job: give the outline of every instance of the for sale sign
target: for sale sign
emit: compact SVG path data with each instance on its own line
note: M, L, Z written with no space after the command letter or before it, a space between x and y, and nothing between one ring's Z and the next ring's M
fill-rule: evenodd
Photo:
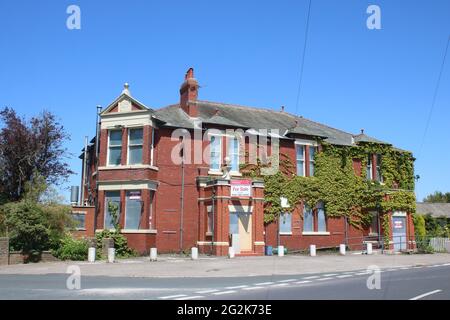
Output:
M397 229L402 229L403 227L403 221L401 220L398 220L394 221L394 228Z
M141 192L139 191L132 191L130 192L129 193L129 199L132 200L141 200Z
M250 197L251 195L252 184L251 180L231 180L231 197Z

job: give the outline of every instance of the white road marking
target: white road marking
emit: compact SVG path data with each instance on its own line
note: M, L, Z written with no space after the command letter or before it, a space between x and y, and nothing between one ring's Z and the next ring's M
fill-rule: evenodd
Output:
M274 282L265 282L261 283L257 283L253 285L257 285L255 286L269 285L274 284Z
M176 298L185 297L188 295L182 294L178 295L173 295L169 296L159 297L159 299L171 299Z
M298 279L288 279L284 280L282 280L276 281L280 283L291 282L296 281Z
M230 291L226 291L216 292L212 294L214 295L222 295L227 294L234 293L237 291L233 290L228 290Z
M408 267L404 267L400 268L400 270L406 270L410 268Z
M346 274L344 275L340 275L335 278L346 278L354 276L350 274Z
M318 281L322 281L334 279L331 277L324 277L326 278L320 278L316 280Z
M185 297L176 299L174 300L189 300L194 299L203 298L203 296L189 296Z
M446 263L441 266L450 266L450 263Z
M208 290L198 291L195 293L202 294L211 293L219 291L220 290L215 289L212 289Z
M391 272L393 271L396 271L397 269L392 268L390 269L385 270Z
M306 280L302 281L298 281L294 283L296 284L300 284L309 283L313 282L309 280Z
M238 285L240 286L236 286L224 287L227 289L239 289L244 288L249 286L247 285Z
M271 286L273 287L278 287L290 285L287 283L279 283L281 284L275 284Z
M438 289L438 290L431 291L417 296L409 299L410 300L418 300L425 297L442 291L443 290Z
M321 277L319 276L308 276L310 277L306 277L302 278L306 280L307 279L316 279Z
M354 274L356 275L366 275L371 273L368 272L361 272L359 273Z
M344 274L353 274L356 272L354 271L347 271L349 272L344 272Z
M323 276L328 277L336 276L338 274L326 274Z
M251 290L264 289L265 287L260 286L257 286L253 287L244 288L241 290Z

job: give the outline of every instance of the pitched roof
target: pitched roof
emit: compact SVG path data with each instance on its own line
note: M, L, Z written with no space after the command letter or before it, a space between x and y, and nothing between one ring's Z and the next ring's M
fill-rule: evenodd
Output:
M445 217L450 218L450 203L433 203L417 202L416 205L416 212L420 214L430 214L434 217Z
M155 111L154 115L156 118L165 122L167 126L193 128L195 121L201 121L205 123L251 129L278 129L280 135L287 138L294 134L307 135L307 136L323 138L328 142L332 144L350 146L360 141L354 140L355 136L347 132L301 117L282 111L277 111L270 109L250 107L238 105L213 102L200 100L188 102L198 106L198 117L194 118L190 117L180 108L178 104L171 105ZM379 140L364 135L364 140L371 142L384 143Z
M355 143L365 142L370 143L386 144L389 145L389 143L385 142L369 136L363 133L357 135L355 135L354 138Z

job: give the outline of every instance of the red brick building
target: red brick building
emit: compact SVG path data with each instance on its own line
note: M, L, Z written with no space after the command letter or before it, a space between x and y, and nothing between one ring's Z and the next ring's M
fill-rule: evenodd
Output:
M296 166L297 174L307 177L314 174L314 153L320 152L317 136L334 145L357 145L360 141L377 142L363 133L354 135L285 112L198 100L199 85L193 74L193 69L189 69L181 86L178 103L156 110L146 106L131 95L127 84L120 96L100 112L97 135L83 152L82 205L73 208L81 223L77 235L93 236L95 232L114 227L107 203L115 203L119 206L121 232L127 237L129 245L142 253L148 252L151 247L157 247L159 252L177 252L197 246L201 252L226 256L231 245L241 255L264 254L265 246L285 245L289 250L306 249L311 243L321 247L335 247L342 243L361 248L364 241L378 242L383 233L380 222L380 214L392 214L391 223L401 226L396 234L409 240L396 249L412 248L414 231L410 213L401 212L391 213L373 212L373 222L367 229L359 230L352 227L342 218L327 218L325 203L318 204L316 208L308 209L300 205L290 214L283 215L279 223L264 224L264 183L259 180L244 178L239 170L244 163L255 161L251 157L256 149L268 158L278 153L287 156ZM373 154L368 172L371 179L378 179L377 156ZM362 167L355 162L355 173L360 174ZM274 140L279 141L279 150L273 149ZM240 137L228 131L244 133Z

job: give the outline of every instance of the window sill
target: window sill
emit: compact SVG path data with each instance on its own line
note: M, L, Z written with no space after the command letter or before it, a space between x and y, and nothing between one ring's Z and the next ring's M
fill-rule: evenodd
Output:
M368 236L373 237L377 237L380 235L377 233L369 233Z
M205 236L211 236L214 234L211 232L207 232L206 231Z
M123 234L157 234L157 230L151 229L142 229L138 230L130 229L122 229L121 232Z
M98 233L105 231L105 230L110 232L114 232L117 230L113 229L96 229L95 232Z
M230 171L230 176L241 177L242 177L242 173L235 171Z
M292 232L280 232L279 235L284 236L282 235L288 236L292 235Z
M302 235L309 236L319 236L330 235L330 232L302 232Z
M149 165L138 164L136 165L111 165L103 166L98 168L99 171L106 170L116 170L135 169L149 169L157 171L159 171L159 168L155 166Z
M223 175L223 172L219 170L209 170L208 173L208 175Z

